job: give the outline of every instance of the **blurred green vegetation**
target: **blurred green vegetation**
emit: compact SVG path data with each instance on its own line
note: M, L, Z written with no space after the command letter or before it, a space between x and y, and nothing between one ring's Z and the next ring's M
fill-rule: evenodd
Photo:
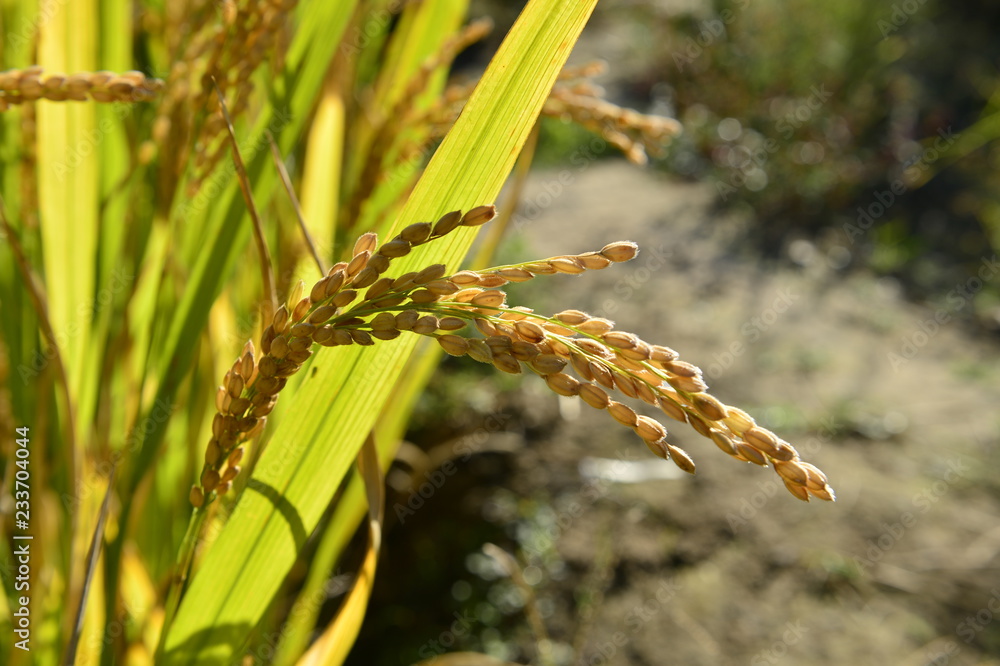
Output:
M978 0L957 6L937 0L845 0L836 4L810 0L722 0L711 2L677 2L670 0L603 0L573 56L576 63L599 57L609 62L608 72L598 79L614 102L645 112L675 116L685 130L655 167L667 174L712 185L721 208L743 210L755 220L746 237L764 255L804 263L792 244L814 246L809 256L844 270L868 270L896 280L908 295L994 330L1000 326L1000 280L989 281L954 313L947 295L958 283L964 284L1000 246L1000 199L996 185L1000 152L996 140L999 43L990 27L1000 25L1000 6ZM517 644L530 644L518 603L502 618L484 611L503 607L510 581L493 576L478 548L486 540L526 547L536 532L550 533L554 499L518 498L502 474L503 458L490 453L472 457L406 526L410 537L390 531L390 549L416 568L379 579L374 596L392 608L365 628L355 663L400 663L437 650L442 638L458 647L509 656L495 638L503 634ZM470 432L506 399L480 383L509 380L448 359L418 405L409 437L422 446ZM907 423L891 405L846 398L820 413L810 413L797 403L774 404L754 414L773 428L792 432L825 432L829 437L895 441ZM571 164L595 137L575 124L543 117L534 167L559 169ZM523 2L473 1L471 15L492 15L501 33ZM565 570L566 563L548 551L535 564L542 571L540 588L568 575L574 582L586 572ZM821 354L789 358L777 355L760 363L795 364L801 373L818 372L830 361ZM450 597L428 604L424 589L433 575L454 584ZM510 288L518 302L537 302L546 285L532 281ZM827 567L841 578L859 578L854 562L831 555ZM395 631L397 655L383 651L385 631ZM518 412L505 430L524 433L529 427ZM462 610L484 610L469 626L460 622ZM443 422L440 413L457 413L464 402L466 419ZM589 154L599 159L623 159L616 149ZM574 598L555 601L576 611ZM884 211L861 218L876 203Z
M687 131L662 164L669 171L713 183L722 205L750 208L759 222L755 236L765 250L778 253L799 237L817 241L822 249L844 248L833 255L838 263L863 265L898 278L913 296L923 297L946 290L980 269L983 258L992 256L1000 240L1000 201L997 194L997 92L1000 79L996 64L1000 48L990 28L998 24L1000 9L994 2L967 2L959 6L934 0L823 3L816 0L720 0L691 11L673 12L668 3L635 3L629 9L638 66L626 87L640 105L675 112ZM984 324L999 326L994 308L970 308ZM989 282L973 300L979 304L994 302L997 284Z
M955 5L937 0L850 0L832 4L814 0L717 0L713 2L608 2L598 6L582 56L604 58L611 66L602 80L614 100L642 111L677 116L685 131L657 166L668 173L713 185L721 207L746 211L758 221L750 237L767 256L782 256L797 239L816 244L818 256L838 268L865 267L898 280L910 297L933 300L977 273L1000 245L1000 196L996 187L1000 152L999 44L990 26L1000 25L1000 5L979 0ZM555 121L544 122L536 165L564 164L575 149L588 141L579 128ZM994 330L1000 328L997 281L989 279L958 315Z

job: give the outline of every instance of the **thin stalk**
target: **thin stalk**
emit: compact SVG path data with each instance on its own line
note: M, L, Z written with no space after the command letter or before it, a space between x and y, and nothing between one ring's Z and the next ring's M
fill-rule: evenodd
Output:
M39 321L40 332L50 347L59 389L59 393L64 403L66 419L65 435L67 444L68 466L70 470L68 492L70 497L77 497L77 486L82 475L81 464L78 455L75 425L75 407L69 388L69 381L62 355L51 321L44 287L33 271L18 237L6 216L4 199L0 195L0 225L14 255L14 261L25 285L31 302ZM67 587L70 600L83 594L73 576L73 567L69 567ZM78 512L70 510L71 534L76 534L79 522ZM69 554L71 562L75 560L75 539L70 539Z
M201 529L207 517L209 503L194 509L184 537L178 552L178 556L164 608L164 620L159 639L156 652L156 662L161 659L167 635L175 617L193 560Z
M77 651L85 617L86 605L90 588L104 541L104 528L109 511L111 498L115 479L116 466L113 465L108 480L108 485L91 541L86 564L86 571L71 635L66 650L63 662L66 666L73 666L76 661Z
M262 225L253 196L252 191L236 138L235 133L225 100L213 77L213 83L226 124L233 151L233 159L240 187L244 198L253 224L254 238L260 258L260 265L264 296L263 304L262 321L270 321L277 306L277 294L271 259L264 235Z
M279 150L270 132L266 132L275 164L283 184L295 211L300 229L321 275L325 275L327 271L317 250L316 246L304 220L304 216Z

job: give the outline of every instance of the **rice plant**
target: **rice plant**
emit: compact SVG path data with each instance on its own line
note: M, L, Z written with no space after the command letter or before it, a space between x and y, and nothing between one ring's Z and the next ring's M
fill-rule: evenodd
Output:
M640 163L677 133L677 122L615 107L590 80L599 66L563 67L596 1L532 0L476 82L448 81L455 55L490 31L489 21L466 22L467 5L453 0L308 2L131 3L109 0L62 4L6 3L2 8L4 72L0 73L0 187L4 241L0 246L0 389L5 603L0 606L5 663L158 664L337 664L345 660L364 616L381 545L382 476L402 436L410 409L441 351L492 365L504 373L537 374L555 394L578 397L634 431L653 453L693 473L692 457L670 442L664 425L611 396L647 405L692 428L736 460L773 467L794 497L834 499L825 476L779 437L709 394L700 371L668 347L643 341L610 321L571 308L548 316L509 302L502 286L555 274L581 274L633 259L637 246L611 238L601 250L475 270L462 266L478 229L490 222L493 247L516 200L497 201L518 160L529 164L534 128L543 113L581 124ZM368 551L332 622L319 622L323 586L358 526L368 534ZM318 543L309 562L300 558L308 538Z

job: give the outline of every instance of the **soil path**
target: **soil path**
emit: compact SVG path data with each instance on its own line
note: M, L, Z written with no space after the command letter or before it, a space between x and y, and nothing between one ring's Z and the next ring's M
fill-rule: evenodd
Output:
M511 300L548 313L572 307L611 318L650 342L669 345L703 369L715 395L750 412L827 473L839 496L836 504L797 501L783 489L771 470L737 463L685 426L666 420L672 442L687 449L699 467L694 478L651 456L637 436L594 409L554 396L533 376L514 383L487 379L461 396L487 424L491 415L504 414L503 427L487 427L476 447L513 453L473 455L404 526L395 526L387 550L395 563L381 568L375 608L387 608L383 617L370 619L356 656L380 655L380 663L408 663L444 650L489 649L519 663L541 663L517 590L476 551L488 539L523 557L550 640L553 663L564 664L576 645L587 665L843 664L911 666L1000 663L1000 447L1000 387L996 345L974 339L959 322L965 306L952 299L938 308L909 305L891 281L839 272L843 257L828 257L807 242L788 243L795 261L767 266L748 249L746 221L713 213L711 186L679 184L620 162L604 161L533 175L501 259L513 261L598 249L611 240L632 239L643 249L634 262L577 277L555 276L515 286ZM389 656L381 635L405 629L428 639ZM432 610L427 599L446 597L451 585L448 611ZM943 312L946 324L928 324ZM617 477L600 478L610 465Z

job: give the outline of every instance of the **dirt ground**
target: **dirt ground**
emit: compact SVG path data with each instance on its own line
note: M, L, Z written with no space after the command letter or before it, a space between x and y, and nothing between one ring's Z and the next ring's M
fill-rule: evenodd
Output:
M639 665L789 664L935 666L1000 664L1000 447L998 344L961 321L968 303L959 297L925 305L907 303L893 281L841 270L850 247L821 247L790 238L779 262L766 264L749 249L747 221L713 212L711 186L681 184L617 161L602 161L533 175L501 260L519 260L598 249L612 240L631 239L643 248L636 261L579 277L557 276L520 285L510 299L548 313L571 307L611 318L650 342L669 345L703 369L715 396L750 412L827 473L838 495L837 503L801 503L786 492L771 470L737 463L685 426L665 419L672 442L687 449L699 467L694 478L651 456L635 435L595 409L551 394L536 377L496 379L473 363L448 360L428 397L412 437L421 448L450 447L455 458L415 497L396 473L389 535L371 612L350 664L405 664L455 650L479 650L516 663ZM481 548L489 541L516 555L530 598ZM433 415L452 401L451 417L435 424Z

